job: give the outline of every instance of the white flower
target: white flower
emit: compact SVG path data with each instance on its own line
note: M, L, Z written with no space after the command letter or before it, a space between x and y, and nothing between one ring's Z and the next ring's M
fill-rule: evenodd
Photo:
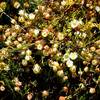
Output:
M19 10L19 13L18 14L22 16L24 16L25 12L24 10Z
M25 57L26 62L27 61L31 60L32 57L27 55Z
M17 35L16 31L15 33L14 31L12 34L13 37L16 37Z
M57 67L59 66L59 63L56 61L55 62L54 60L53 65Z
M8 46L11 44L11 40L8 40L4 43Z
M80 20L73 19L75 20L71 21L71 24L70 22L72 29L73 27L73 29L77 27L81 24L82 24L82 21Z
M83 74L83 70L82 72L81 68L79 68L78 74L81 75Z
M16 24L15 24L14 28L18 30L20 29L20 26Z
M85 38L86 38L87 34L86 33L82 33L82 37Z
M64 38L64 34L63 34L59 32L57 36L59 40L63 40Z
M15 19L11 19L11 23L14 24L16 23L16 20Z
M43 98L44 97L47 97L49 95L48 91L44 90L42 93Z
M41 35L44 37L47 37L49 32L48 29L45 29L43 30Z
M71 26L72 28L76 28L79 24L78 20L73 19L75 20L71 21Z
M85 87L86 86L82 83L80 83L79 86L81 89L84 89Z
M95 9L97 12L100 12L100 7L98 6L96 6Z
M39 32L39 29L34 29L34 32L35 36L38 36Z
M35 18L35 15L32 13L29 14L29 19L32 20Z
M89 68L87 67L85 67L84 70L86 72L88 72Z
M7 64L4 68L5 72L6 71L10 70L9 66Z
M35 74L39 74L41 70L41 66L40 68L39 64L35 64L33 68L33 71Z
M43 46L43 45L39 43L37 46L38 51L39 50L42 50Z
M79 35L81 33L78 31L73 34L75 35Z
M68 60L70 51L69 48L63 56L63 60L64 62Z
M68 59L66 63L66 64L68 67L72 67L73 65L73 61L69 59Z
M77 20L79 21L79 24L83 24L82 20L81 19Z
M30 92L27 96L27 98L28 100L32 100L33 94L31 93Z
M58 68L55 66L53 66L53 71L56 72Z
M23 66L27 66L28 63L27 60L22 60L22 64Z
M57 70L57 75L61 77L65 76L64 75L64 74L63 70L59 70L58 72Z
M89 91L89 93L93 94L94 93L96 92L95 88L91 87Z
M17 86L15 87L14 88L15 91L19 91L20 89L21 88Z
M20 3L16 1L14 4L14 6L17 10L20 6Z
M24 15L24 16L27 20L29 17L28 13L25 12Z
M22 40L22 37L19 37L17 38L19 42L22 42L23 38Z
M74 64L71 68L70 66L70 69L72 73L76 72L76 66Z
M66 1L64 0L61 2L62 7L63 6L65 6L66 5Z
M28 49L26 52L26 55L30 56L32 53L32 51Z
M69 56L70 59L75 60L78 56L79 55L75 52L71 52Z
M0 87L0 91L5 91L5 88L2 84Z
M34 9L36 10L33 12L38 13L38 9Z
M63 61L67 61L69 56L69 53L65 53L63 56Z
M21 55L25 55L25 51L23 51L25 50L21 51Z
M17 46L17 47L19 50L22 46L23 45L19 43Z

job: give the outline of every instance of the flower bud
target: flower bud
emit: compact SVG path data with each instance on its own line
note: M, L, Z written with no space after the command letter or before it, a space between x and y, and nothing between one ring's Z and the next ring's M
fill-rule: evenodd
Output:
M93 45L90 49L92 52L96 50L96 49Z
M19 43L18 45L17 43L17 47L19 50L22 46L23 45Z
M32 52L32 51L28 49L26 52L26 55L31 56Z
M20 3L16 1L14 4L14 6L17 10L20 6Z
M27 98L28 100L32 100L33 94L31 93L30 92L27 96Z
M2 2L1 1L0 6L4 11L7 6L6 2Z
M50 14L46 12L43 13L45 19L49 19L50 18Z
M68 76L64 76L63 78L63 82L64 81L68 80Z
M94 94L96 92L95 88L90 88L89 93Z
M22 37L19 37L17 38L19 42L22 42L23 38L22 40Z
M89 68L86 66L84 69L85 72L88 72Z
M64 74L63 70L59 70L58 72L57 70L57 74L59 77L63 77L64 75Z
M18 92L20 89L21 88L17 86L13 88L15 89L14 90Z
M5 91L5 88L2 84L0 87L0 91Z
M65 100L65 97L64 96L60 96L59 99L60 100Z
M49 95L48 91L44 90L42 93L43 98L44 97L47 97Z
M68 93L68 87L64 86L63 89L64 92Z
M63 6L65 6L66 5L66 1L64 0L61 2L62 7Z

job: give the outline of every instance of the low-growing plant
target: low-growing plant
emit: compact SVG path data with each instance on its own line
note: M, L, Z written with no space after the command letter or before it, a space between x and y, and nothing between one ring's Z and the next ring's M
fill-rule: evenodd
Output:
M98 0L3 0L0 4L0 100L16 100L99 100L100 90L100 1Z

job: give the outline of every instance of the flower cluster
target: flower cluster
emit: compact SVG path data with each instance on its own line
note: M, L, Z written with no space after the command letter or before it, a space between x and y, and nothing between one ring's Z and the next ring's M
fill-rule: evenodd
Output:
M100 17L99 19L100 13L100 2L96 2L89 0L85 1L85 0L43 0L44 1L39 0L20 2L20 0L17 0L9 3L7 2L0 2L0 12L2 21L0 27L0 63L0 90L3 94L3 92L10 92L7 89L14 93L14 96L17 92L19 95L19 100L21 95L21 100L25 99L30 100L34 99L39 100L65 100L65 99L69 100L73 100L78 98L80 100L86 100L93 97L93 100L100 95L100 54ZM12 6L11 7L11 14L7 13L8 7ZM7 18L9 23L6 24L5 18ZM14 100L18 100L16 96Z

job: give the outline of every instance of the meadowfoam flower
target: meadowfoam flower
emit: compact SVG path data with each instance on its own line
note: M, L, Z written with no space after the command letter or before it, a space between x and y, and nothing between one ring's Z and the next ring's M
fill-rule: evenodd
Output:
M83 23L81 22L83 21L79 20L73 19L75 20L72 20L70 24L71 24L71 26L73 29L77 27L81 24Z
M33 68L33 72L36 74L39 74L41 70L41 68L39 64L35 64Z
M63 62L67 61L69 57L70 50L69 48L63 56Z
M63 40L64 38L64 34L63 34L59 32L57 36L59 40Z
M57 70L57 74L59 77L63 77L64 75L64 74L63 70L59 70L58 72Z
M97 12L100 12L100 7L98 6L96 6L95 9Z
M11 40L8 40L4 43L8 46L11 44Z
M68 59L66 63L67 67L72 67L73 65L73 61L69 59Z
M81 33L78 31L73 34L75 35L79 35Z
M45 97L47 97L49 94L49 92L45 90L42 92L42 96Z
M31 56L32 52L32 51L28 49L27 51L26 49L26 54L27 56Z
M25 59L26 61L30 61L32 57L27 55L26 54Z
M65 53L63 56L63 60L64 62L68 60L69 54L70 53Z
M47 29L45 29L43 30L41 35L44 37L47 37L49 33L49 30Z
M71 68L70 66L70 69L72 73L76 72L76 66L74 64Z
M96 92L95 88L91 87L89 91L89 93L93 94L94 93Z
M31 13L29 15L29 19L32 20L35 18L35 14Z
M43 46L42 44L38 44L37 47L38 50L42 50Z
M66 1L64 0L61 2L62 7L63 6L65 6L66 5Z
M14 4L14 6L17 10L20 6L20 3L16 1Z
M6 65L4 68L5 71L9 71L10 70L9 65Z
M19 13L18 14L22 16L24 16L25 12L24 10L19 10Z
M86 33L82 33L82 37L85 38L86 38L87 34Z
M75 60L78 56L79 55L75 52L71 52L69 56L69 57L71 60Z
M39 32L39 29L34 29L34 35L37 36L38 36Z
M27 60L22 59L24 60L22 60L22 65L25 66L29 65L28 64Z
M76 28L79 24L78 20L73 19L75 20L71 21L71 26L72 28Z

